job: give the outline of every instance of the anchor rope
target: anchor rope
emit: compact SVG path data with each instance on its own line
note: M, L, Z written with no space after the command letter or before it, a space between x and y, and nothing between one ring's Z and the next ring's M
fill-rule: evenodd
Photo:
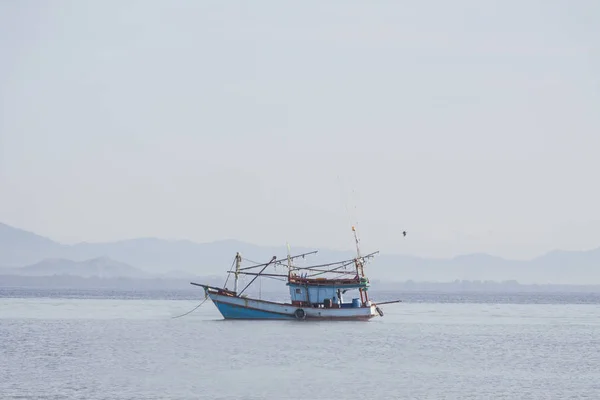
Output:
M189 314L199 308L207 299L206 297L200 304L193 309L183 314L173 317L171 318L173 319L182 317Z
M208 294L206 288L205 290L205 299L201 302L196 307L189 311L183 314L174 317L170 317L173 319L182 317L187 315L199 308L201 306L209 299Z

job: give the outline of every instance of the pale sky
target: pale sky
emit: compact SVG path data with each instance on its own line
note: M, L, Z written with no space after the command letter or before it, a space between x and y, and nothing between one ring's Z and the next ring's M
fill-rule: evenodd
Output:
M105 241L147 236L203 242L229 238L267 245L352 249L350 221L357 221L364 249L436 257L481 252L512 258L529 258L554 249L579 250L600 247L600 1L304 1L58 1L0 1L0 221L62 242Z

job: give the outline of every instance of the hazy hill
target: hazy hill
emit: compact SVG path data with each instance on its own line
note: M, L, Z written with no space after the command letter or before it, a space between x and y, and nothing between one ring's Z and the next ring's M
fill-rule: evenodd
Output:
M0 266L7 267L19 267L37 262L45 258L54 257L59 254L65 246L63 246L51 240L27 231L21 230L2 223L0 223Z
M274 255L284 257L286 253L285 245L276 248L259 246L233 240L227 240L208 243L196 243L184 240L178 241L170 241L153 238L143 238L104 243L81 243L74 245L64 245L25 231L0 223L0 265L6 267L18 267L35 263L47 258L61 258L79 261L100 257L108 257L128 264L152 273L163 274L172 271L203 275L216 273L221 274L231 266L236 252L240 251L245 258L265 263ZM318 259L312 259L324 262L342 257L352 257L352 253L341 253L319 249ZM292 248L294 254L315 250L316 249ZM43 241L43 245L37 243Z
M118 262L106 257L100 257L83 261L75 261L64 259L45 259L37 263L27 266L0 270L0 273L4 275L29 276L43 276L62 275L82 277L114 278L119 277L140 279L152 277L148 273L124 263Z
M225 272L231 265L236 251L240 251L245 258L260 262L268 261L273 255L284 257L286 252L284 244L278 248L257 246L233 240L208 243L196 243L188 241L170 241L152 238L145 238L104 243L82 243L74 245L65 245L0 223L0 266L11 267L20 267L33 264L49 258L58 258L82 262L104 256L152 274L162 274L164 278L189 279L190 275L199 276L215 275L225 278ZM521 283L588 284L600 284L600 249L578 252L554 251L531 260L523 261L509 260L484 254L461 255L450 259L433 259L394 254L379 254L368 267L368 273L371 278L387 281L407 281L449 282L457 280L468 280L495 281L516 280ZM319 253L302 262L323 262L353 257L353 252L340 252L318 249ZM292 248L294 254L315 249ZM377 249L364 249L365 253Z

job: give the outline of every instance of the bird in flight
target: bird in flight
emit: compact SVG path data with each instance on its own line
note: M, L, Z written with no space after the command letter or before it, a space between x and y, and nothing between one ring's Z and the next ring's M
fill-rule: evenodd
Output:
M402 232L404 237L406 237L407 233L408 232L404 231Z

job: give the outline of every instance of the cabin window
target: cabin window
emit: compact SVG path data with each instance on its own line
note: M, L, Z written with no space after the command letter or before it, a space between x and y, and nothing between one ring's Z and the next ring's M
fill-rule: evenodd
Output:
M303 291L299 288L296 288L295 291L296 294L301 294L302 292Z

